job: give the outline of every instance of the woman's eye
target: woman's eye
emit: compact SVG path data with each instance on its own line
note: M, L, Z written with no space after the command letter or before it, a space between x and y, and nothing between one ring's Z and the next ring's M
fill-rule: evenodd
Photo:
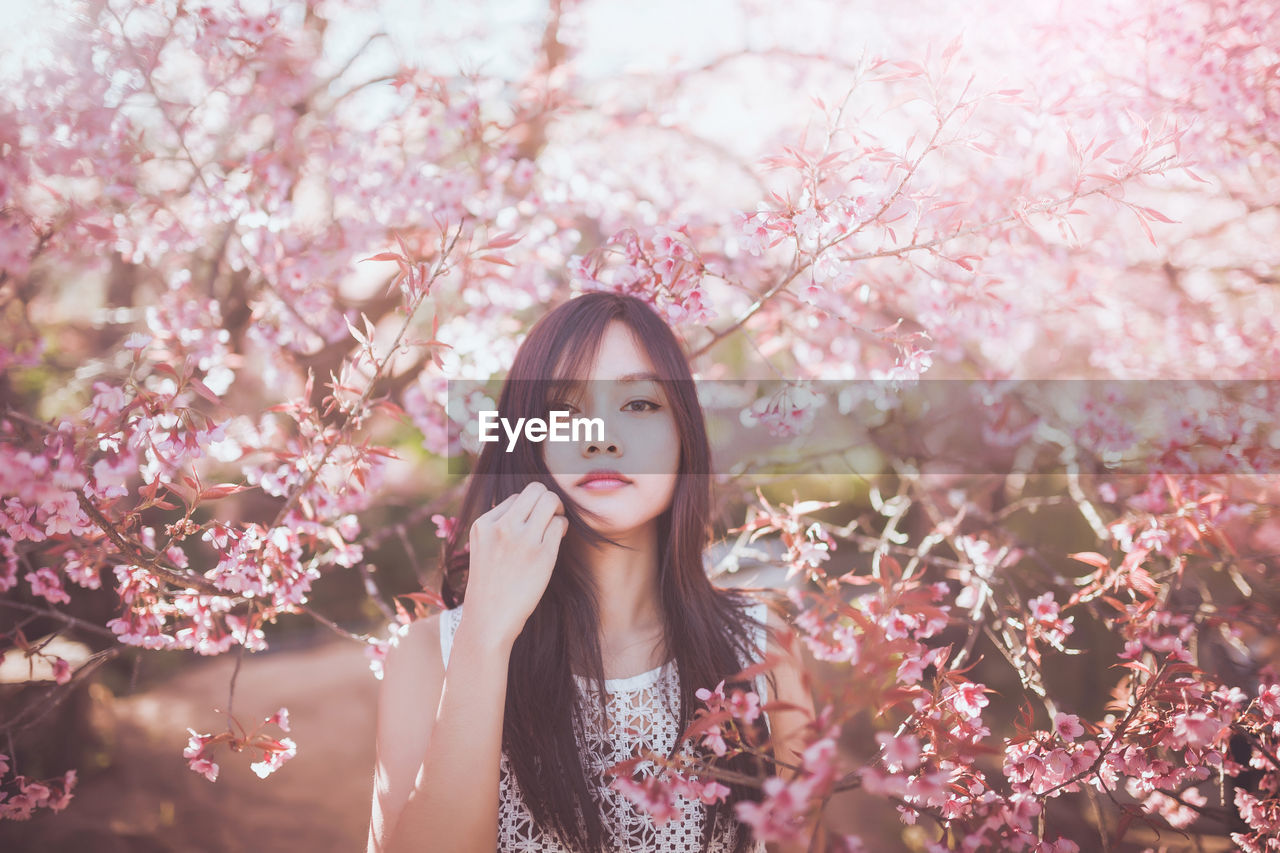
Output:
M648 400L634 400L629 402L623 407L625 408L639 404L640 405L650 407L646 409L642 409L639 411L658 411L661 407L658 403ZM633 409L632 411L638 411Z

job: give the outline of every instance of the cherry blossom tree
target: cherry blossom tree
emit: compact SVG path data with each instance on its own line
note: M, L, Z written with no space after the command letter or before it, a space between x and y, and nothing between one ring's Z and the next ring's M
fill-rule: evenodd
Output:
M722 473L725 579L761 544L774 543L796 615L789 642L810 660L817 705L801 763L755 781L764 797L738 809L760 838L846 851L874 843L835 814L850 795L896 816L917 850L1120 850L1145 831L1230 841L1245 851L1280 850L1280 678L1276 670L1275 394L1280 172L1280 10L1260 0L1091 0L1062 7L924 2L904 17L871 3L726 3L712 13L654 9L646 25L629 4L553 0L510 27L496 14L425 25L372 2L59 0L0 90L0 397L0 585L6 645L51 664L57 679L37 701L1 722L0 817L18 819L71 803L77 770L39 780L24 775L16 742L68 691L113 657L143 649L183 649L207 655L263 650L279 617L300 614L366 647L373 676L411 621L442 605L410 531L429 520L444 534L458 485L432 463L469 454L445 408L449 382L501 375L530 323L549 304L591 288L641 295L682 333L700 380L767 376L781 385L744 405L746 427L782 444L813 434L823 405L848 410L874 396L879 413L837 446L804 456L780 485L759 465ZM713 802L729 792L713 757L768 747L748 735L769 702L723 685L704 685L702 713L688 734L707 748L697 767L639 755L613 781L661 821L685 796ZM248 728L227 705L225 732L192 734L184 758L211 781L231 752L248 749L264 778L295 754L287 708ZM956 381L980 397L943 446L965 448L967 466L901 440L902 397L934 380ZM337 573L359 576L385 627L354 633L314 606L314 582ZM103 638L103 649L75 670L38 638L67 632ZM77 597L106 587L119 606L101 626L77 616ZM401 544L408 572L378 571L368 557ZM1197 410L1197 380L1236 382ZM1042 383L1077 379L1081 402ZM620 53L618 32L650 34ZM1096 695L1060 673L1087 673Z

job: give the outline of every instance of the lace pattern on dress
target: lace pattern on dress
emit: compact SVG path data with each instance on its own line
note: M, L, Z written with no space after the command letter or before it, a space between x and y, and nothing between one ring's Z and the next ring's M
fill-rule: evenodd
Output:
M574 676L589 700L584 732L575 733L589 779L597 779L608 766L631 757L638 745L662 755L670 752L680 733L674 701L678 701L678 674L672 661L658 668L627 679L606 679L608 721L600 719L597 690L591 680ZM616 790L602 785L598 789L613 850L649 853L690 853L703 850L702 842L705 808L700 800L676 797L682 816L657 826L649 815ZM526 807L516 777L503 751L500 764L500 794L498 848L501 853L564 853L556 838L544 836ZM447 667L453 637L463 613L461 607L440 614L442 657ZM740 829L735 823L730 832L713 840L706 853L730 853ZM754 663L763 660L766 634L763 628L757 630ZM768 609L759 602L747 611L762 626ZM762 702L766 702L764 674L755 679ZM637 768L643 776L651 776L656 769L648 761ZM758 842L749 849L755 853L765 853L765 844ZM686 743L684 754L692 752Z

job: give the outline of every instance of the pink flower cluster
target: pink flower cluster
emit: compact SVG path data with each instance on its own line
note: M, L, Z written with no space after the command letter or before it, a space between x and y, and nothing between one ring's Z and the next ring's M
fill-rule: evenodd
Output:
M655 824L660 826L682 815L688 801L699 801L709 805L725 798L730 792L727 787L713 780L702 781L669 769L660 774L646 775L640 782L626 776L616 776L610 784L643 810Z
M758 505L753 516L745 525L730 532L734 533L749 532L753 540L762 535L777 531L786 550L784 560L789 567L788 578L800 573L816 578L826 576L821 566L838 546L835 539L821 522L807 522L801 517L821 508L835 504L816 501L801 501L794 504L782 504L775 509L757 489Z
M748 410L743 413L742 420L745 426L765 425L773 437L786 438L802 435L811 429L818 410L826 403L826 398L800 383L789 383L770 396L757 399Z
M713 691L700 687L695 694L697 698L705 703L706 709L699 709L699 716L704 716L709 720L719 720L723 722L707 724L701 742L719 756L723 756L727 753L729 746L726 742L724 724L734 722L731 736L737 745L736 724L749 725L759 718L761 712L759 696L753 691L733 690L730 696L726 698L724 691L725 682L722 680Z
M1249 827L1250 832L1233 832L1230 837L1245 853L1275 853L1280 845L1280 766L1276 766L1276 757L1280 752L1280 684L1269 682L1259 686L1257 697L1250 703L1239 721L1241 730L1248 739L1250 756L1247 767L1259 772L1260 779L1255 791L1240 787L1236 789L1233 802L1242 819ZM1246 769L1227 759L1227 767L1238 772Z
M225 744L234 751L239 752L246 749L260 751L261 758L250 765L253 772L261 778L265 778L277 770L296 754L297 746L291 738L276 738L260 733L263 725L275 725L285 732L290 731L287 708L281 707L278 711L268 717L251 733L239 738L229 730L216 734L201 734L189 728L190 737L182 755L188 759L189 768L215 782L221 768L212 758L216 745Z
M648 301L673 325L704 325L716 317L717 313L710 305L701 283L707 268L686 232L679 228L659 228L651 230L644 239L634 228L626 228L614 234L607 243L585 255L575 255L569 259L568 265L571 281L581 290L609 290L638 296Z
M763 784L763 796L760 802L740 802L735 807L738 818L751 827L755 838L766 842L807 840L803 836L806 821L816 805L829 795L835 778L837 750L835 731L830 731L811 743L803 751L800 771L790 778L780 775L768 777Z
M0 509L0 529L11 541L40 543L52 537L84 536L94 529L91 521L80 505L78 496L87 484L77 462L74 426L69 422L63 422L57 431L48 433L44 439L42 452L31 452L22 448L14 439L16 430L12 423L4 421L0 423L0 433L7 439L0 443L0 493L4 496ZM1 589L13 585L11 578L7 583L0 579Z
M10 769L9 755L0 754L0 782L6 785L11 782L17 786L17 791L0 789L0 819L28 820L37 808L47 808L54 812L60 812L67 807L74 795L72 791L77 781L77 771L73 769L67 771L60 777L36 781L19 774L7 779Z

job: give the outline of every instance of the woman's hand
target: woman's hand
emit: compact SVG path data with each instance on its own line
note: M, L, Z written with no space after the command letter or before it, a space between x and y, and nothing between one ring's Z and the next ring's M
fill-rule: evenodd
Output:
M568 524L560 497L536 480L475 520L469 533L470 563L466 591L466 622L473 618L472 628L479 627L484 633L509 645L515 641L546 589Z

